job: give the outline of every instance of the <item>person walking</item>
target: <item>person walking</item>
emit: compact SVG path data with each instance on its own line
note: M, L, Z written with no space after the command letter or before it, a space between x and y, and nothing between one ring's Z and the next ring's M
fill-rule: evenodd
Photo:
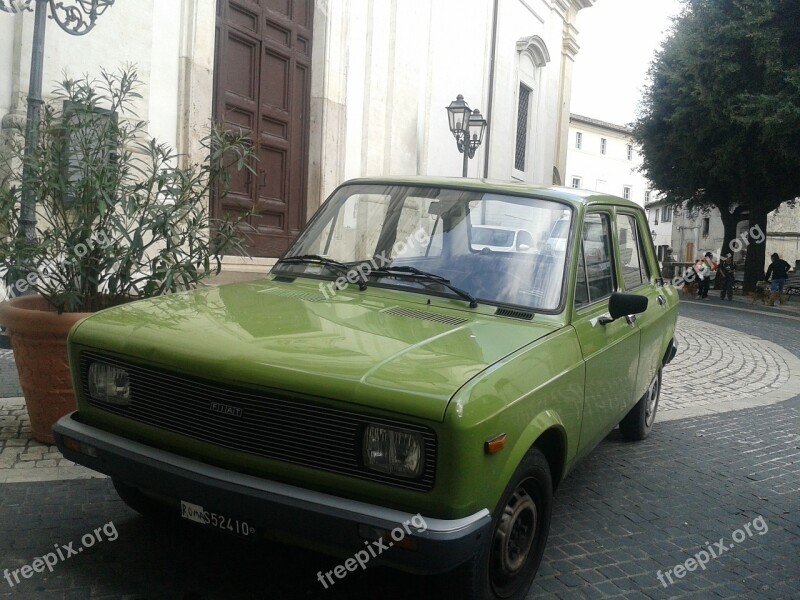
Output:
M770 304L773 305L776 297L781 298L788 278L788 272L791 267L789 263L779 257L778 253L771 254L771 263L763 280L770 282L770 287L771 293Z
M717 270L718 276L722 277L721 288L721 299L723 300L727 297L729 301L732 301L734 282L735 284L735 278L736 266L734 262L732 253L729 253L725 258L718 266Z

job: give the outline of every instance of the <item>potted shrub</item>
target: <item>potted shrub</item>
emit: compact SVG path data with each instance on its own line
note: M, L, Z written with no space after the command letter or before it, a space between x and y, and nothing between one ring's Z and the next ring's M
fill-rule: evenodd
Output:
M136 119L133 109L141 84L133 67L104 72L97 78L64 79L51 101L43 107L38 141L25 153L22 133L18 130L5 141L0 168L0 274L5 282L6 301L0 304L0 323L10 336L35 439L52 444L51 425L75 406L66 353L66 334L86 314L120 303L193 288L220 271L223 254L242 254L246 252L244 231L249 214L213 220L209 213L209 193L225 193L232 169L248 169L254 155L246 137L213 126L202 142L207 153L203 162L193 164L146 134L146 122ZM37 219L35 240L27 238L20 222L23 186L35 197Z

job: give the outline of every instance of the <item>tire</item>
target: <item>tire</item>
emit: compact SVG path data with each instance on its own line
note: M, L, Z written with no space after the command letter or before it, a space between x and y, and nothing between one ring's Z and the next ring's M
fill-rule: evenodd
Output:
M143 516L153 519L161 520L172 519L178 514L176 511L171 511L168 505L144 493L138 488L130 485L117 478L112 478L112 482L117 493L126 505Z
M646 392L619 424L621 434L627 441L640 441L645 439L651 432L657 411L661 387L662 369L659 367Z
M456 570L444 575L442 579L442 597L457 598L461 600L520 600L524 599L533 581L543 556L549 530L553 499L552 480L548 462L538 449L532 448L522 460L504 493L492 519L492 528L489 536L481 542L479 549L474 557Z

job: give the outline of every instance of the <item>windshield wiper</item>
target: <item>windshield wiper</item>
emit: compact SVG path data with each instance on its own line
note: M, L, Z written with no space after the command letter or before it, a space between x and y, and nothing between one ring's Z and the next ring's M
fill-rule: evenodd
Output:
M475 308L479 305L476 298L468 292L451 284L449 280L438 275L420 270L412 266L403 266L391 267L372 271L370 275L381 275L397 277L405 277L420 282L429 282L439 284L447 288L463 299L469 301L469 308Z
M278 264L284 263L289 264L317 264L326 267L331 271L341 276L348 277L353 268L341 262L318 255L312 254L305 254L278 259ZM358 282L359 289L362 291L367 288L366 282L361 279Z

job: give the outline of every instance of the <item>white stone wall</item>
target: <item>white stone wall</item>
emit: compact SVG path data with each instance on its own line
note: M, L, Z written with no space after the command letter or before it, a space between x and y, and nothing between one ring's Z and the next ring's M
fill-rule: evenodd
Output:
M566 186L573 186L573 178L579 178L581 188L623 197L624 187L631 187L630 199L643 207L647 191L651 189L651 202L654 192L648 180L636 170L642 165L642 160L629 134L621 132L618 125L598 123L587 123L574 114L570 120L568 138ZM576 136L579 132L582 137L581 148L576 148ZM601 154L601 141L606 138L606 154ZM627 145L633 145L631 160L627 158Z
M800 204L792 207L784 203L779 209L770 213L768 217L768 229L767 250L766 260L769 265L769 256L776 251L781 257L795 267L796 262L800 260Z
M315 13L314 105L322 123L312 117L312 160L319 159L322 184L315 186L323 198L339 181L329 175L335 173L347 178L362 176L415 174L461 176L463 159L448 128L445 107L459 94L490 119L488 140L469 163L468 176L484 177L487 151L489 178L512 179L519 82L517 41L537 35L548 50L550 59L540 70L530 126L529 167L523 178L536 183L550 183L553 167L558 165L557 142L567 132L559 130L559 109L564 98L563 63L569 59L563 54L565 19L572 19L575 13L552 8L563 3L540 0L506 0L499 3L496 54L491 114L487 114L492 84L489 79L492 39L493 3L482 0L417 0L413 2L351 2L332 0ZM325 137L315 152L315 128L341 135ZM337 68L320 74L320 62L329 58ZM340 10L350 14L345 24L339 20Z
M206 0L174 0L157 2L153 0L136 0L136 2L117 2L99 18L96 27L85 36L73 36L62 31L56 23L49 19L46 27L43 79L43 95L45 100L52 99L52 91L67 73L70 77L97 76L101 69L112 70L131 64L136 66L142 85L139 91L144 97L135 103L136 118L149 121L149 134L181 151L192 150L185 139L179 142L179 134L189 121L199 118L186 113L187 83L191 83L192 64L197 57L208 66L208 74L213 63L214 23L213 5L204 15L202 5L209 4ZM0 120L7 115L24 120L29 82L33 29L33 12L14 15L0 13ZM200 103L201 121L207 128L211 117L211 82L209 78L204 94L207 100ZM193 27L211 28L201 48L192 42ZM196 22L200 14L205 22ZM195 138L203 133L196 130Z
M575 21L579 9L593 5L594 0L499 0L494 75L491 81L493 0L419 0L407 1L315 0L310 117L308 216L344 178L372 175L461 175L462 157L449 130L445 108L459 94L490 119L488 140L469 162L469 175L507 180L515 177L549 185L555 167L565 181L567 125L573 56L578 51ZM212 117L215 3L208 0L129 0L112 6L89 35L73 38L48 21L45 52L44 91L47 96L65 69L74 76L136 63L143 83L141 100L136 107L138 118L149 121L149 134L196 158L198 143ZM7 114L24 118L29 75L33 14L0 15L0 120ZM541 55L537 69L529 129L528 166L522 174L513 169L520 67L519 40L535 39Z
M721 253L724 234L724 228L717 209L712 209L706 213L682 210L673 218L671 236L672 247L679 261L686 261L690 243L694 259L711 250L716 256ZM800 259L800 207L791 207L787 203L768 215L765 268L769 265L771 253L776 252L794 267L796 261ZM739 223L737 227L737 237L741 237L749 228L746 220ZM709 232L707 236L702 235L704 218L709 219ZM734 252L735 259L739 260L743 259L743 252ZM742 243L743 250L747 247Z

